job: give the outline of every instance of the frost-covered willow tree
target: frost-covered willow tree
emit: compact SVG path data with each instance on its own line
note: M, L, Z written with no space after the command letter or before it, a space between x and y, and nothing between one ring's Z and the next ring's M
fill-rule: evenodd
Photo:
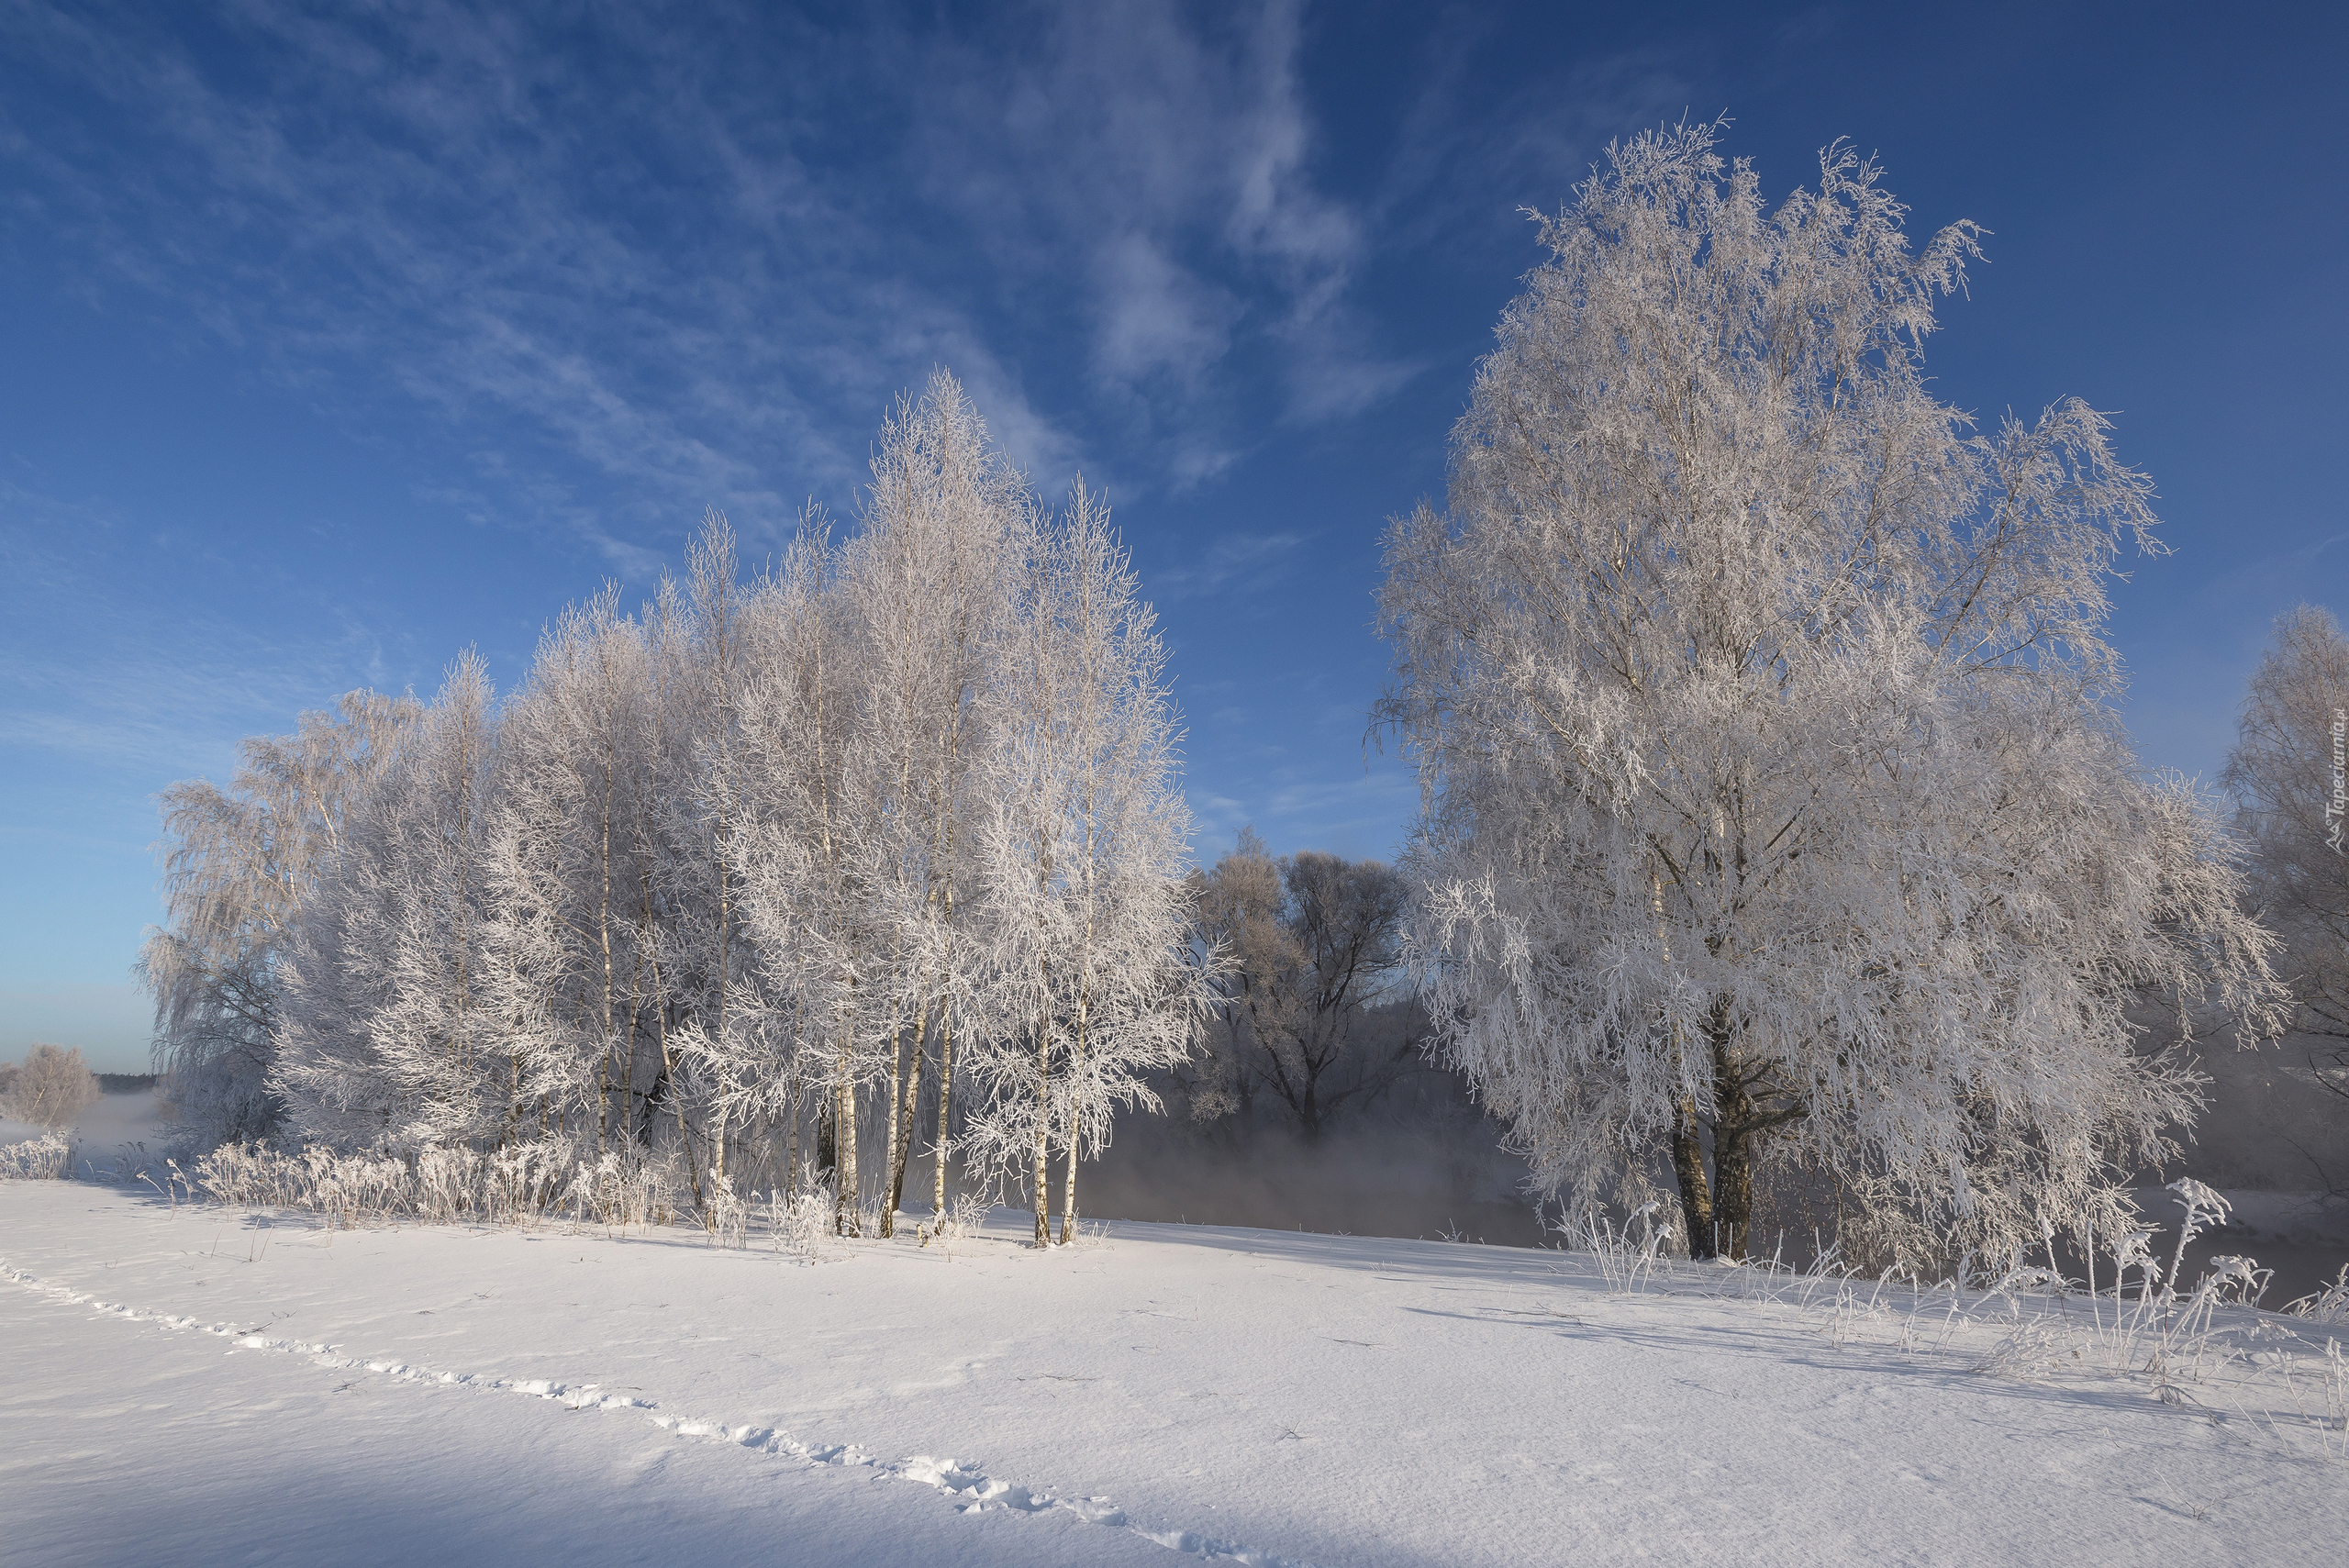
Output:
M226 790L200 779L173 784L161 795L163 884L169 923L148 933L135 971L156 1002L154 1059L184 1133L206 1143L266 1136L277 1129L283 1107L266 1084L283 994L282 964L295 917L313 894L320 868L341 845L350 801L367 787L417 711L413 702L357 691L343 695L333 711L304 714L294 735L250 738L240 745L240 767Z
M1985 433L1929 393L1920 361L1936 296L1961 286L1978 231L1958 223L1913 250L1876 167L1839 145L1822 155L1820 184L1770 206L1751 166L1718 156L1715 127L1680 127L1625 142L1540 232L1552 256L1507 310L1453 441L1449 506L1392 525L1382 609L1397 673L1380 710L1419 767L1426 807L1405 866L1421 891L1408 930L1416 981L1442 1025L1442 1046L1511 1127L1543 1186L1583 1201L1635 1189L1664 1161L1696 1253L1744 1252L1757 1166L1769 1156L1823 1168L1898 1252L1957 1241L2009 1256L2044 1222L2077 1227L2114 1218L2127 1170L2167 1152L2165 1131L2194 1112L2196 1079L2178 1058L2138 1054L2123 1007L2150 989L2184 1009L2209 999L2254 1033L2273 1026L2277 994L2225 834L2186 784L2143 775L2110 706L2121 674L2104 633L2107 581L2123 545L2154 550L2150 481L2113 457L2105 419L2075 399Z

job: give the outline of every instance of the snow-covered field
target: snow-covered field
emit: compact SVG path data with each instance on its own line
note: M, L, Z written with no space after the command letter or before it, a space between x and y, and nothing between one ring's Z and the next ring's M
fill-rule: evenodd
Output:
M2238 1312L2181 1406L2164 1405L2144 1378L2098 1374L2082 1303L2022 1302L2025 1318L2068 1312L2019 1336L2006 1300L1856 1292L1687 1265L1634 1294L1612 1290L1586 1255L1186 1226L1115 1224L1095 1243L1041 1255L1018 1246L1019 1215L963 1243L848 1242L811 1265L769 1251L713 1251L686 1230L629 1235L418 1226L329 1233L308 1218L186 1205L91 1183L0 1183L2 1562L50 1563L707 1561L706 1551L791 1563L1158 1563L1181 1551L1330 1564L1525 1564L1670 1558L1692 1563L2338 1562L2349 1530L2344 1434L2321 1429L2326 1329Z

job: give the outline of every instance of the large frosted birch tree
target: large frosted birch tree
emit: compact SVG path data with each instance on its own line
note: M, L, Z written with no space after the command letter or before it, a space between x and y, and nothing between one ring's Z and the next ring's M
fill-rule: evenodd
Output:
M504 768L489 835L488 985L499 999L502 1023L539 1093L538 1123L578 1110L592 1118L597 1153L626 1144L637 1097L640 1046L654 962L643 939L651 925L640 917L641 892L660 854L651 768L654 695L651 662L643 628L619 611L617 586L559 617L540 645L529 681L499 717Z
M1551 255L1508 309L1453 437L1449 505L1393 524L1382 610L1397 671L1380 711L1419 768L1426 807L1405 866L1420 891L1408 932L1416 980L1442 1026L1442 1045L1512 1128L1543 1186L1590 1202L1665 1162L1693 1251L1743 1255L1763 1159L1809 1162L1860 1203L1898 1252L1955 1240L2009 1256L2046 1221L2079 1227L2117 1218L2129 1169L2161 1157L2197 1098L2184 1062L2134 1051L2125 1006L2157 992L2187 1017L2206 1000L2253 1034L2276 1020L2268 938L2240 908L2232 850L2208 806L2182 784L2144 777L2110 706L2121 676L2103 628L2117 552L2154 544L2151 481L2113 456L2106 419L2075 399L1985 432L1930 394L1920 364L1936 298L1961 286L1978 230L1957 223L1913 249L1875 166L1838 145L1821 156L1820 184L1770 206L1751 166L1719 157L1714 127L1681 127L1624 142L1540 231Z
M866 900L866 838L871 752L857 733L859 630L843 600L831 590L829 541L819 519L812 516L758 598L761 655L744 705L744 917L770 1002L764 1051L740 1081L757 1086L768 1109L796 1129L801 1106L813 1095L834 1148L836 1222L844 1234L858 1227L858 1091L875 1072L868 962L874 945Z

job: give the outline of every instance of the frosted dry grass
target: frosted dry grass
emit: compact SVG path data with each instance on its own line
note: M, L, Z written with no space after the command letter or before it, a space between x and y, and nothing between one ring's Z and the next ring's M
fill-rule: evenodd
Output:
M1690 1295L1736 1300L1790 1316L1836 1352L1887 1352L1905 1362L2029 1385L2129 1384L2178 1411L2264 1432L2293 1452L2313 1445L2325 1459L2349 1462L2349 1365L2336 1340L2304 1331L2349 1320L2349 1264L2333 1284L2276 1313L2257 1310L2270 1273L2247 1257L2218 1255L2189 1290L2176 1287L2188 1243L2227 1218L2227 1200L2201 1183L2185 1179L2169 1187L2182 1212L2165 1260L2154 1251L2155 1226L2103 1239L2102 1289L2065 1279L2055 1263L2054 1228L2043 1228L2049 1262L1985 1275L1968 1255L1937 1284L1895 1265L1871 1279L1845 1262L1837 1245L1814 1240L1814 1258L1799 1268L1785 1262L1783 1237L1768 1258L1690 1262L1667 1251L1673 1230L1655 1202L1641 1207L1622 1225L1598 1212L1553 1225L1567 1252L1581 1257L1609 1296Z
M2349 1462L2349 1372L2336 1339L2317 1340L2284 1316L2222 1300L2216 1273L2183 1297L2130 1304L2068 1294L2032 1295L2010 1289L1973 1293L1948 1282L1900 1302L1906 1291L1854 1288L1855 1281L1813 1298L1819 1333L1834 1350L1884 1348L1914 1363L1940 1360L1966 1373L2030 1385L2078 1387L2117 1384L2132 1386L2180 1413L2265 1434L2287 1451Z
M85 1156L82 1163L84 1179L117 1185L143 1182L154 1186L174 1163L162 1153L150 1150L143 1140L133 1140L117 1145L114 1153L102 1159Z
M493 1225L528 1229L552 1223L616 1236L697 1224L712 1249L749 1250L761 1228L774 1250L810 1263L830 1256L839 1240L833 1189L807 1177L793 1190L739 1191L729 1183L706 1180L698 1195L675 1151L632 1161L608 1151L593 1160L564 1140L547 1140L490 1152L428 1148L408 1158L338 1154L318 1147L284 1152L257 1144L223 1146L185 1172L171 1161L161 1181L140 1176L175 1205L206 1198L232 1207L314 1213L330 1230L396 1223ZM877 1208L868 1202L859 1210L867 1236L877 1235Z
M952 1201L951 1222L959 1228L959 1234L964 1237L975 1236L994 1206L993 1200L985 1195L975 1192L964 1192L955 1195Z
M592 1164L582 1160L563 1196L575 1209L614 1234L673 1223L676 1210L676 1195L685 1183L674 1157L625 1159L617 1152L606 1151Z
M1670 1219L1658 1219L1662 1204L1653 1200L1639 1207L1620 1229L1605 1213L1590 1213L1579 1220L1564 1218L1554 1228L1568 1250L1591 1254L1611 1295L1627 1295L1643 1292L1660 1266L1669 1265L1664 1251L1675 1233Z
M2317 1292L2297 1299L2285 1308L2287 1312L2318 1326L2332 1326L2349 1322L2349 1263L2344 1263L2333 1282Z
M740 1250L748 1247L751 1203L756 1195L747 1197L735 1191L730 1182L718 1181L710 1187L702 1214L702 1221L711 1247Z
M1111 1245L1108 1220L1085 1220L1080 1218L1069 1228L1069 1240L1057 1245L1056 1251L1078 1252L1105 1249Z
M0 1147L0 1180L53 1180L64 1178L71 1146L62 1133L50 1132L41 1137Z
M548 1139L490 1151L428 1147L409 1156L341 1155L317 1146L286 1152L261 1144L226 1144L200 1160L190 1173L170 1162L173 1188L234 1207L306 1211L318 1216L332 1229L378 1223L480 1224L529 1228L554 1220L620 1233L678 1223L685 1175L674 1157L625 1161L608 1152L594 1160L570 1140ZM723 1244L744 1245L747 1203L720 1188L701 1207L702 1221Z
M2322 1361L2278 1359L2277 1369L2301 1424L2316 1430L2325 1458L2349 1464L2349 1362L2336 1339L2327 1338Z

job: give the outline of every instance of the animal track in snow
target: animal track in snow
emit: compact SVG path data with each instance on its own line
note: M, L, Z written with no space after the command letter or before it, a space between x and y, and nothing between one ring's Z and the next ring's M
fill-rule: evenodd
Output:
M878 1460L852 1444L804 1444L772 1428L654 1413L652 1422L677 1438L712 1441L799 1460L809 1466L868 1467L878 1475L930 1485L967 1514L998 1510L1035 1515L1064 1511L1090 1523L1124 1529L1178 1553L1253 1568L1313 1568L1313 1564L1184 1529L1159 1530L1134 1522L1107 1496L1066 1497L1009 1483L952 1459L915 1455L893 1461ZM306 1356L320 1368L359 1371L402 1382L423 1383L511 1394L562 1403L568 1410L658 1410L656 1402L605 1391L596 1384L568 1384L546 1378L504 1378L431 1369L386 1358L367 1359L342 1355L333 1344L270 1336L261 1329L141 1309L38 1278L0 1260L0 1278L63 1305L83 1305L100 1315L178 1331L195 1331L228 1340L239 1350Z

